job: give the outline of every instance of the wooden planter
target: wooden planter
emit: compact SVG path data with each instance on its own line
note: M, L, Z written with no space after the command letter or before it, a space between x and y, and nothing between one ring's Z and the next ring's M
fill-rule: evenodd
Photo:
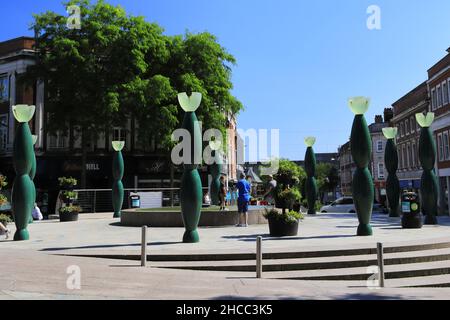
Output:
M275 219L269 216L268 220L269 224L270 236L275 237L296 236L298 233L299 221L292 223L293 222L288 223L281 219Z

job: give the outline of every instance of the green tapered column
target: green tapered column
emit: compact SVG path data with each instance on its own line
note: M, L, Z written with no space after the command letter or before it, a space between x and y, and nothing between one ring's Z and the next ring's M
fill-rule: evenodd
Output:
M214 150L213 154L215 161L214 163L210 165L210 171L212 178L212 179L210 186L211 198L211 202L214 206L219 204L219 196L220 180L219 180L222 169L222 165L219 158L219 152L218 152Z
M197 229L200 218L203 198L201 179L197 168L202 158L202 136L199 122L196 116L195 111L201 103L201 94L194 92L189 98L186 93L181 93L177 96L181 106L185 112L182 128L188 131L190 135L190 148L189 163L183 163L184 170L181 182L180 200L181 204L181 210L185 231L183 238L183 243L194 243L199 242L199 235Z
M114 181L112 187L112 203L114 211L113 218L121 218L121 210L123 205L124 195L124 190L122 180L124 173L124 162L121 150L122 150L124 146L124 142L120 141L113 141L112 143L114 151L113 158L112 169L112 173Z
M305 157L305 169L307 176L305 187L305 189L308 205L308 214L312 215L316 213L315 206L318 194L318 189L316 179L315 177L316 173L316 157L314 151L312 147L315 142L315 137L309 137L304 139L307 146Z
M389 217L399 217L400 215L399 205L400 197L400 186L398 178L396 174L398 167L398 154L396 145L394 139L397 133L397 128L384 128L383 132L388 139L386 144L385 153L385 165L388 172L388 177L386 183L386 189L389 206Z
M353 176L352 187L352 192L359 223L357 231L357 236L368 236L372 235L372 229L370 222L373 208L374 196L374 190L373 179L368 168L371 156L372 146L370 134L364 115L368 108L369 100L363 97L359 97L348 100L350 107L355 114L350 140L352 157L356 165L356 169Z
M421 131L419 143L419 158L423 169L423 173L421 179L421 186L420 191L421 195L422 211L425 216L424 224L432 225L437 224L437 220L436 216L438 211L437 207L438 195L438 184L436 175L434 171L434 167L436 156L436 145L431 130L429 128L434 119L434 114L429 112L426 116L422 114L416 114L416 119L422 128Z

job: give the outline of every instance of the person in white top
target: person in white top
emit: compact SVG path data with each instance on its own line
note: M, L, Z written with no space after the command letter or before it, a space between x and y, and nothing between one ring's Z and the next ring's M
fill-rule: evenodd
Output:
M8 239L10 234L10 230L6 227L0 222L0 234L2 235L6 235L6 239Z
M41 212L39 207L38 207L36 203L35 202L34 207L32 211L32 216L34 220L43 220L43 216Z

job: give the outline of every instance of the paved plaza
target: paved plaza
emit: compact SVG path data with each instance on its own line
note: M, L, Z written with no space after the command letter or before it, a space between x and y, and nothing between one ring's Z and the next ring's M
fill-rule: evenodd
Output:
M2 260L0 267L0 299L111 299L115 298L134 299L213 299L236 298L329 299L415 299L450 299L450 288L396 288L370 289L364 286L351 286L341 281L315 281L256 279L248 273L234 273L215 271L203 271L156 268L157 263L149 261L147 268L142 268L139 261L118 259L101 259L89 256L110 254L121 255L139 255L140 249L141 229L120 226L117 219L111 219L112 214L83 214L79 222L63 223L56 221L37 222L29 226L31 240L22 242L0 241L0 253ZM201 243L187 244L180 243L184 228L149 228L148 254L173 255L190 254L255 253L255 237L263 236L263 252L319 251L325 250L376 247L376 242L383 242L385 246L404 245L450 241L450 217L439 217L439 226L426 226L419 230L404 230L399 227L399 220L380 215L373 216L374 237L355 237L357 218L350 214L320 214L316 216L307 216L300 226L298 237L287 238L269 238L267 225L255 225L248 228L200 228ZM69 290L66 283L69 276L66 269L73 265L79 267L81 272L81 290Z

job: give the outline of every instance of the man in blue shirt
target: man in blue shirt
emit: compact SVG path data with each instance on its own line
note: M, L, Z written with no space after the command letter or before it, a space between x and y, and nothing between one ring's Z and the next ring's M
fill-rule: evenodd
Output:
M241 173L240 178L237 184L238 192L239 190L238 203L238 211L240 215L238 227L248 227L248 204L251 198L250 194L251 192L251 177L249 176L245 177L245 175ZM242 218L242 217L244 217L244 223Z

